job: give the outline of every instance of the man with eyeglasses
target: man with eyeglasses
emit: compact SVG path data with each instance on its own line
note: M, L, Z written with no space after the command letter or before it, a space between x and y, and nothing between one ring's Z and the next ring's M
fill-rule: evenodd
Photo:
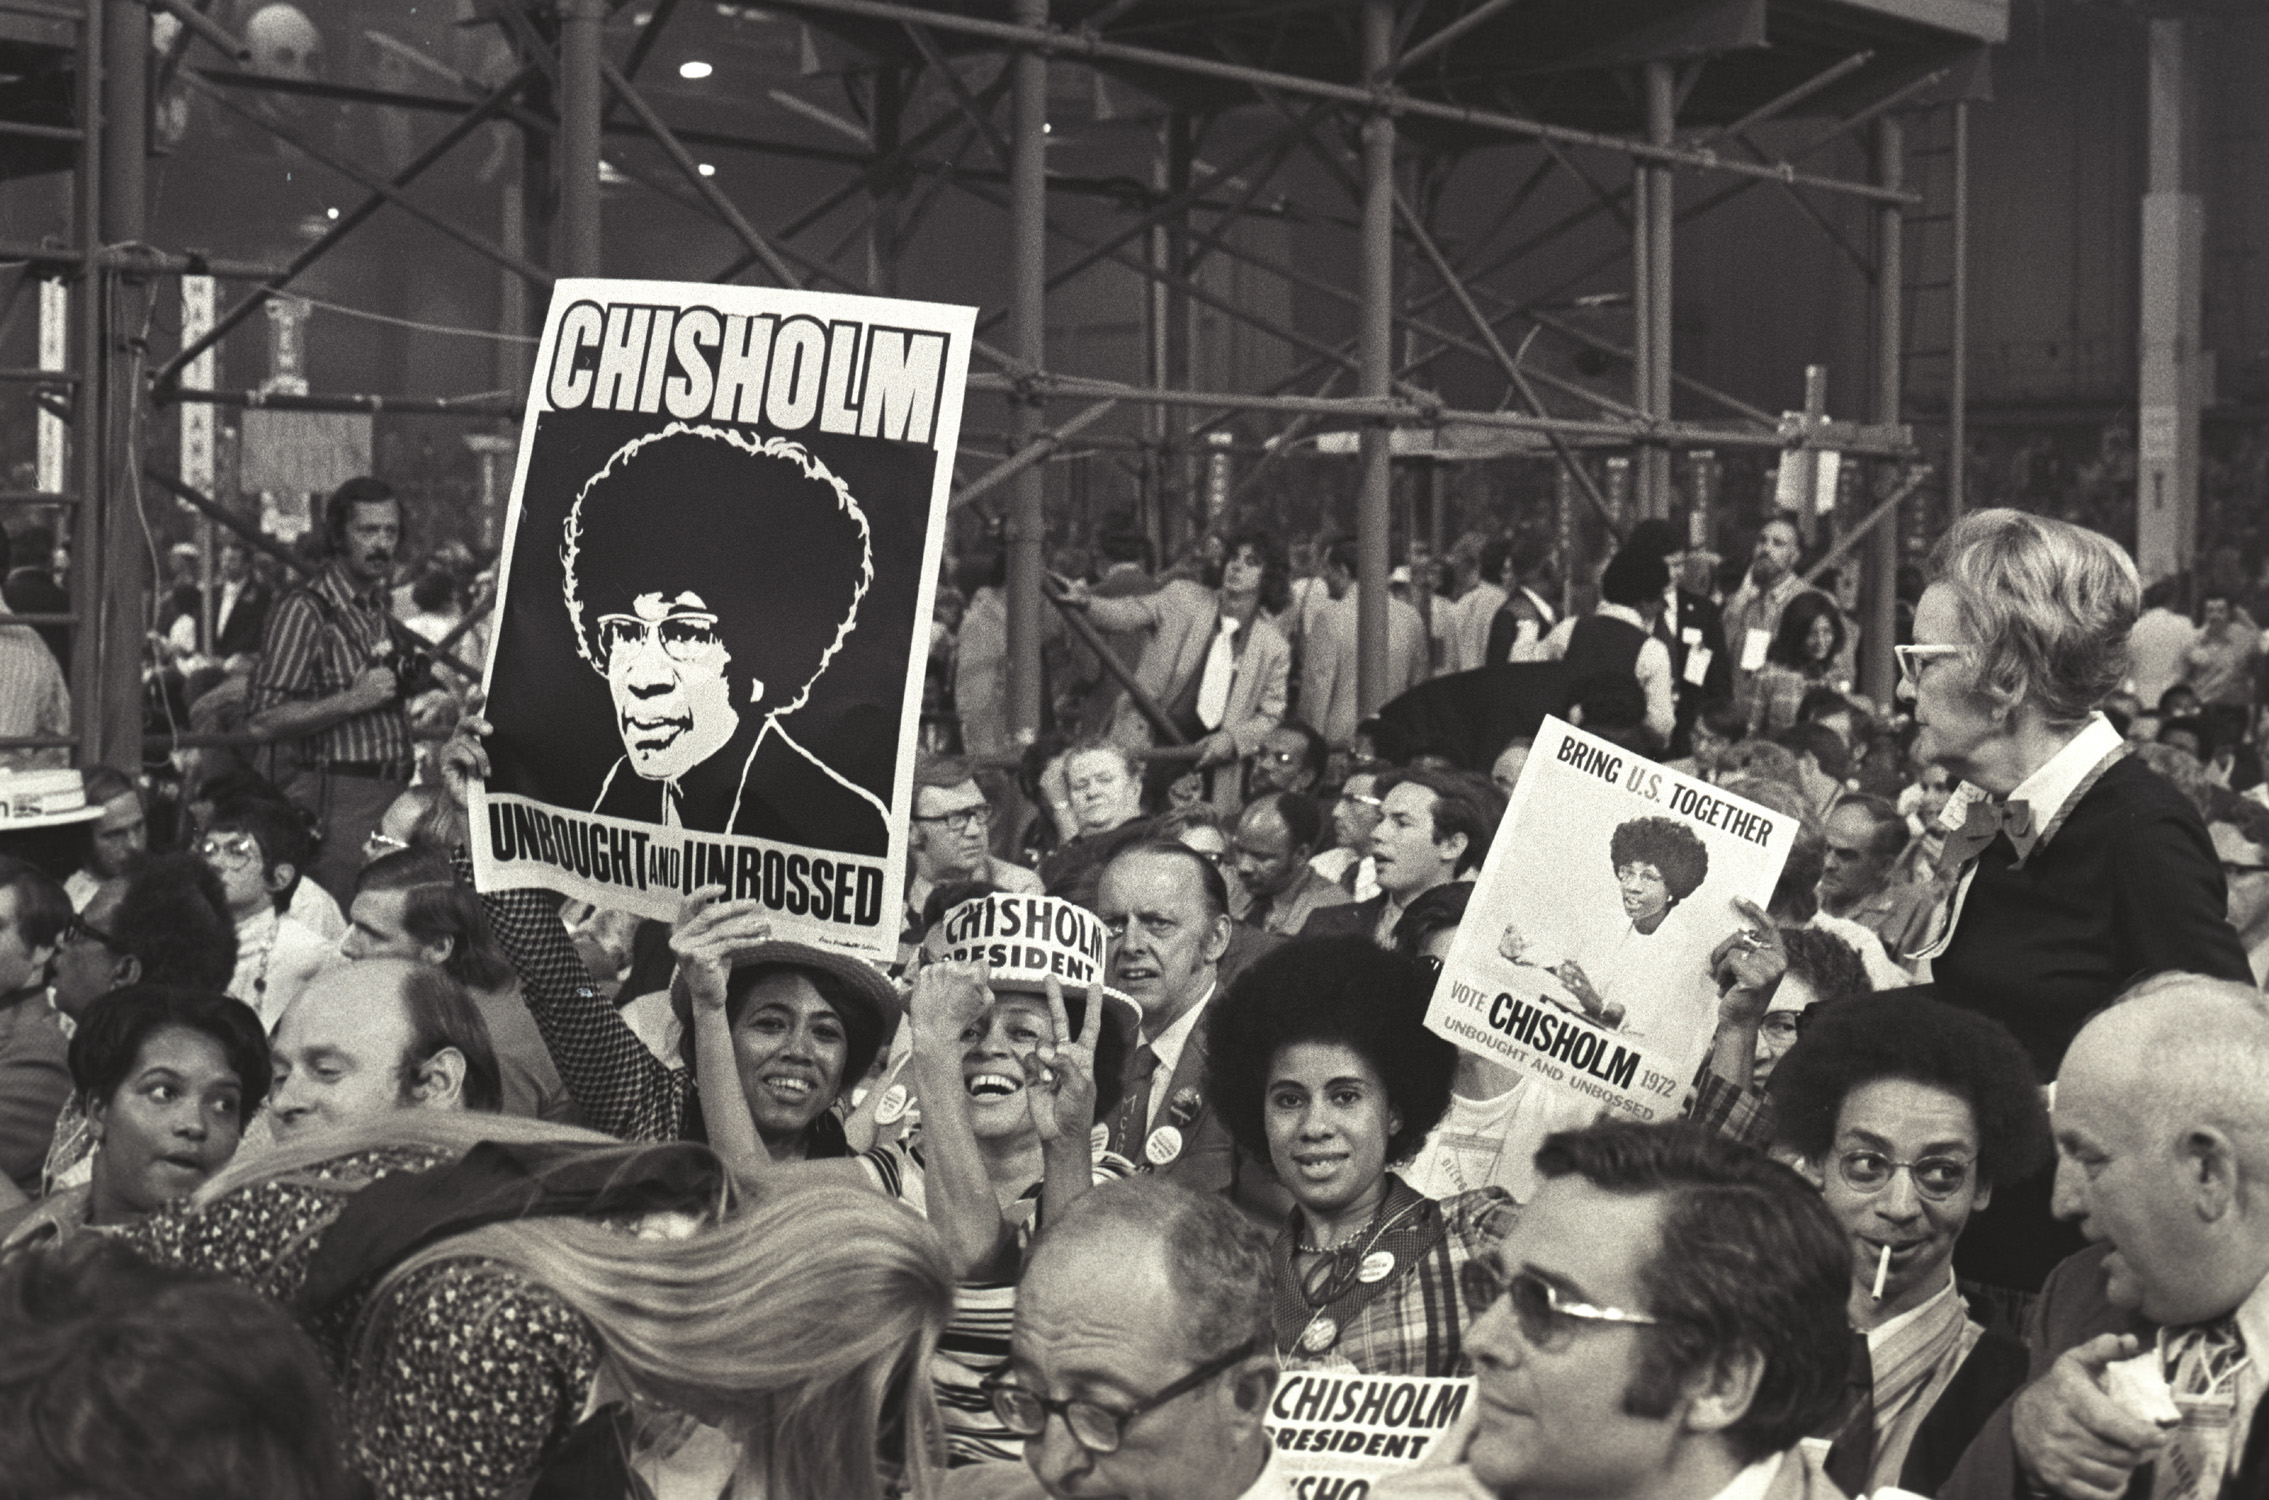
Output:
M1382 800L1375 790L1378 770L1372 767L1349 772L1328 812L1334 844L1311 858L1310 864L1318 873L1342 886L1356 901L1367 901L1378 894L1376 868L1371 859L1371 838L1380 820Z
M2257 801L2217 786L2207 791L2208 828L2228 891L2227 918L2245 949L2257 984L2269 977L2269 809Z
M1481 1494L1524 1500L1824 1500L1838 1493L1800 1442L1835 1409L1844 1385L1850 1253L1820 1197L1789 1169L1690 1125L1615 1123L1549 1136L1535 1158L1542 1184L1494 1256L1470 1261L1464 1291L1476 1319L1466 1345L1477 1366L1475 1397L1463 1420L1417 1468L1374 1485L1371 1500L1444 1500Z
M1221 1200L1148 1178L1103 1184L1085 1193L1039 1237L1019 1285L1009 1365L985 1387L994 1415L1024 1442L1025 1465L987 1464L952 1470L941 1488L945 1500L1061 1500L1106 1495L1118 1500L1292 1500L1262 1420L1277 1377L1270 1317L1272 1278L1266 1235Z
M979 882L1009 894L1040 894L1044 885L1036 872L992 854L989 845L991 810L970 762L963 758L924 755L916 763L909 849L911 855L905 905L910 927L918 927L932 892L944 884Z
M784 721L804 711L832 662L855 634L874 569L868 520L849 490L815 458L791 442L756 449L739 436L705 428L636 439L586 484L564 522L564 604L581 658L605 680L623 754L607 769L591 805L596 813L668 827L754 836L805 847L880 856L888 847L888 809L880 795L791 736ZM895 710L853 694L831 699L813 732L840 739L866 713L872 726L895 724ZM545 707L513 696L501 670L490 715L506 736L526 735ZM503 738L507 776L531 748ZM888 752L861 759L869 771L878 760L887 785Z
M2020 1181L2039 1170L2051 1153L2048 1117L2025 1051L2004 1026L1968 1011L1910 994L1852 999L1823 1008L1772 1076L1778 1150L1795 1159L1843 1228L1850 1251L1848 1314L1853 1333L1846 1400L1814 1436L1832 1441L1826 1471L1850 1495L1891 1487L1932 1496L1992 1413L2025 1380L2029 1359L2020 1338L1992 1328L1994 1309L1970 1302L1957 1286L1952 1264L1956 1242L1999 1182Z

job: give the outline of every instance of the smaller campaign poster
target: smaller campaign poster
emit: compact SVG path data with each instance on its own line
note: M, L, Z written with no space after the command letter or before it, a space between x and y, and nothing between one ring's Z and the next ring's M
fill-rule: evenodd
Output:
M510 502L486 682L492 773L469 807L476 882L482 890L532 886L667 921L686 892L711 884L770 909L777 936L881 961L895 956L920 697L974 318L973 308L772 288L574 278L557 284L539 346Z
M1734 899L1767 905L1797 832L1796 821L1548 717L1543 724L1476 885L1427 1015L1429 1028L1463 1048L1566 1089L1603 1108L1646 1122L1679 1114L1716 1030L1718 992L1708 961L1717 944L1745 925Z
M1458 1426L1472 1397L1473 1378L1372 1375L1335 1369L1289 1371L1281 1376L1263 1418L1292 1494L1317 1500L1361 1500L1383 1476L1419 1463Z

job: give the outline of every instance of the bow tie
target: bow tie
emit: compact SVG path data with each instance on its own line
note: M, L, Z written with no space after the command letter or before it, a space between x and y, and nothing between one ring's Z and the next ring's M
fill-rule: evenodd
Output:
M2025 800L2013 798L2000 803L1981 797L1968 805L1962 826L1947 836L1940 861L1940 871L1950 874L1956 872L1983 853L1999 834L2006 833L2019 849L2032 839L2034 831L2033 809Z

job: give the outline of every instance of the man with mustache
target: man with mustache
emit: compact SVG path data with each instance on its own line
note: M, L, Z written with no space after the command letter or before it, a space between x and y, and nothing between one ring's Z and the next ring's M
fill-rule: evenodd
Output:
M292 801L314 817L321 830L321 850L304 873L341 901L351 898L353 879L366 838L411 779L414 755L387 592L403 532L403 510L389 485L373 476L347 480L326 502L324 520L329 559L322 571L278 601L268 618L261 658L247 690L251 729L275 744L273 778Z

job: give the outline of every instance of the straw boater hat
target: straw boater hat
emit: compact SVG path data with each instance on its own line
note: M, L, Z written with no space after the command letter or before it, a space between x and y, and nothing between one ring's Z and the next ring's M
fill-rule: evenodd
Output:
M74 769L0 770L0 834L91 822L101 816L101 806L88 804L82 771Z

